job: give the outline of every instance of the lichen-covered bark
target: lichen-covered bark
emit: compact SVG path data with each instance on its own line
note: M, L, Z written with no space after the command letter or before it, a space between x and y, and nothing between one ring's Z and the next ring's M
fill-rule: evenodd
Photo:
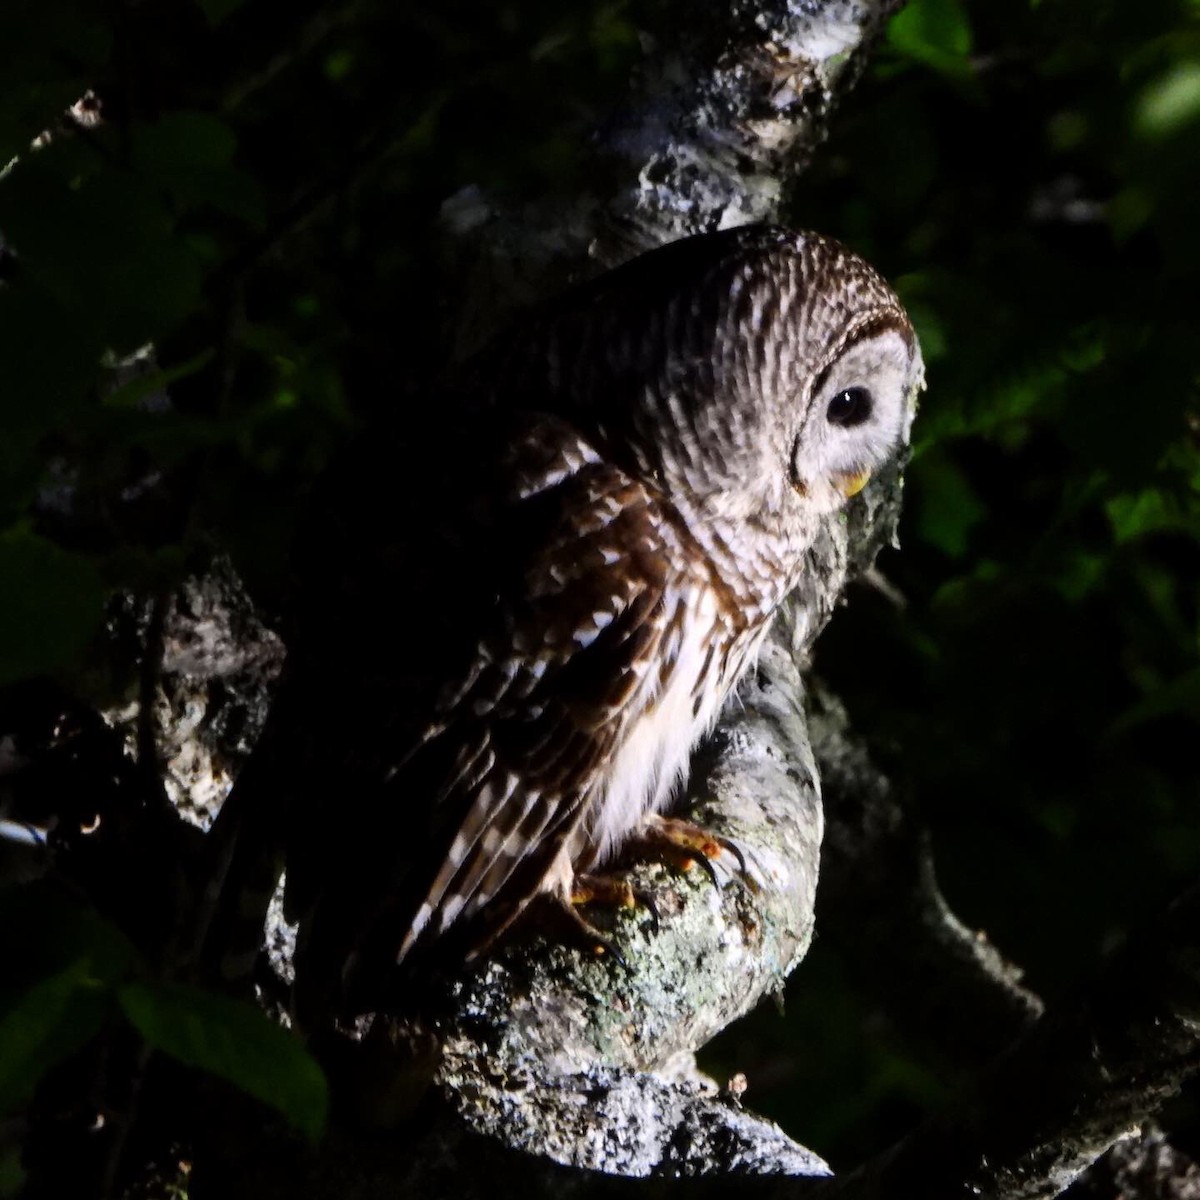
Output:
M152 620L153 602L125 611L119 624L135 623L147 657L153 660L153 713L144 712L144 700L105 714L110 723L122 730L136 755L146 743L139 736L139 723L150 719L158 770L173 808L191 824L207 830L263 728L274 684L286 655L282 640L263 622L228 560L217 559L205 575L191 577L167 600L161 600L161 621Z
M575 1165L633 1174L650 1174L668 1161L683 1106L703 1105L711 1086L678 1066L720 1029L782 983L809 945L822 823L819 790L797 698L801 688L794 661L783 645L767 646L758 673L744 690L736 712L723 724L691 789L693 815L708 827L737 840L746 850L747 878L722 870L719 890L698 869L685 874L659 865L640 865L631 872L636 885L655 896L662 925L656 930L645 911L619 919L613 932L623 962L556 945L518 944L497 955L482 971L455 981L451 1017L439 1030L443 1057L435 1079L451 1107L476 1131ZM792 1164L821 1165L793 1150Z
M837 94L855 72L865 41L885 12L900 5L859 0L740 0L698 22L693 6L678 5L677 38L663 41L645 65L634 100L607 132L601 147L612 173L623 182L597 213L601 241L592 254L606 262L703 228L722 228L775 218L787 182L805 165L824 136L825 124Z
M825 138L827 121L839 95L853 82L885 17L904 0L733 0L712 5L676 4L667 9L625 101L593 142L591 187L513 209L469 186L445 202L446 250L455 278L462 278L458 352L464 355L479 347L512 310L551 294L565 283L611 267L643 251L693 233L778 219L783 193Z
M1160 1130L1151 1124L1119 1140L1066 1194L1073 1200L1200 1200L1200 1166L1189 1156L1171 1145Z

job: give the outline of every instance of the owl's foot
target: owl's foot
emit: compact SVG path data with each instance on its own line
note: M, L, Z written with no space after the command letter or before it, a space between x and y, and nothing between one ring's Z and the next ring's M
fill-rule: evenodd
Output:
M570 903L575 907L597 903L616 908L634 908L637 902L633 886L626 880L608 876L583 874L575 875L573 889L570 896Z
M596 926L580 911L581 907L594 905L604 908L620 910L625 909L644 908L649 914L656 933L660 924L658 908L652 896L623 879L604 875L578 874L573 877L569 892L546 892L546 898L554 902L553 907L567 925L572 940L577 938L596 955L608 955L629 971L629 964L618 948L611 933Z
M610 902L607 896L612 895L614 907L634 907L623 895L618 895L620 881L603 879L596 877L580 876L576 882L588 881L584 888L573 893L560 906L560 911L566 919L573 933L581 938L586 946L597 956L608 955L627 970L630 966L618 949L611 934L600 929L590 922L579 910L580 905L600 902L601 898L597 893L603 889L593 889L594 884L614 885L612 891L605 896L603 902Z
M466 960L472 961L489 951L504 933L520 918L535 917L531 931L548 935L552 941L585 948L597 956L609 955L628 970L628 964L618 949L611 934L593 924L579 910L579 906L596 903L616 908L635 907L637 895L632 888L621 888L621 881L582 875L575 877L575 887L570 891L546 890L531 898L531 902L510 913L471 948Z
M713 862L724 853L728 853L737 861L740 880L750 879L744 854L735 842L684 820L656 815L647 817L642 827L629 844L634 853L647 853L684 872L699 866L719 890L720 884Z
M660 924L658 909L653 896L644 890L633 886L627 879L604 875L579 874L575 876L570 901L572 908L577 910L579 906L595 904L618 909L644 908L649 913L656 933Z

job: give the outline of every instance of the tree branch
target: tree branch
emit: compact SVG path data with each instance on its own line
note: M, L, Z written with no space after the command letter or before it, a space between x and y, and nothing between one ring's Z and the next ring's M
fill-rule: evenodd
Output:
M554 293L567 282L610 268L640 252L693 233L777 219L784 191L825 139L827 121L838 97L852 85L882 24L904 0L732 0L721 6L670 5L621 111L595 136L590 188L511 209L469 186L445 203L443 213L465 305L456 324L463 332L456 352L463 358L482 345L511 312Z
M1138 932L1100 968L1093 980L1077 997L1047 1012L1027 1034L966 1089L946 1113L899 1144L883 1158L820 1190L818 1194L845 1200L898 1200L916 1195L941 1198L990 1196L1000 1200L1038 1200L1059 1195L1085 1168L1137 1124L1152 1115L1200 1065L1200 888L1199 884L1177 900L1160 920Z
M955 1061L962 1071L984 1064L1030 1026L1043 1012L1042 1001L1021 983L1021 970L1006 960L981 932L967 928L950 910L938 886L929 841L910 804L900 803L895 785L873 764L865 744L851 732L848 716L838 700L818 684L810 691L810 732L823 785L828 825L823 857L819 915L823 936L834 942L864 994L875 997L901 1035L943 1061Z

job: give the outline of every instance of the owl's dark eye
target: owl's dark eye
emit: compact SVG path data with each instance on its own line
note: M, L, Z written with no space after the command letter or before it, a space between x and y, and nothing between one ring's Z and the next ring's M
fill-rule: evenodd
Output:
M872 399L869 391L862 387L852 387L841 392L832 399L827 409L827 418L830 423L844 427L852 427L861 424L870 417L872 410Z

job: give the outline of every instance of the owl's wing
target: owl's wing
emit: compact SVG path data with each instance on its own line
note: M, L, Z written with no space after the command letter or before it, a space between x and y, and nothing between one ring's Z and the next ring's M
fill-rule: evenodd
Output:
M402 956L423 936L439 936L459 917L470 919L499 897L516 906L528 899L597 796L605 767L658 683L648 676L672 618L666 560L654 505L643 489L609 466L589 464L554 485L561 511L555 538L530 557L521 593L501 598L498 624L481 643L467 678L447 691L439 708L437 740L453 753L453 762L435 798L440 835L434 841L444 856L399 946Z
M427 438L390 460L392 532L372 547L347 547L345 530L331 538L352 560L370 549L370 579L353 584L350 600L321 593L341 574L322 563L310 597L310 625L322 631L295 669L324 711L321 736L369 749L332 773L306 768L300 772L297 830L288 858L289 905L312 918L310 944L332 959L396 958L495 901L519 906L536 890L559 848L581 819L630 723L660 684L649 672L680 605L678 534L654 494L602 458L570 425L554 417L495 417L458 438L454 472L433 469Z

